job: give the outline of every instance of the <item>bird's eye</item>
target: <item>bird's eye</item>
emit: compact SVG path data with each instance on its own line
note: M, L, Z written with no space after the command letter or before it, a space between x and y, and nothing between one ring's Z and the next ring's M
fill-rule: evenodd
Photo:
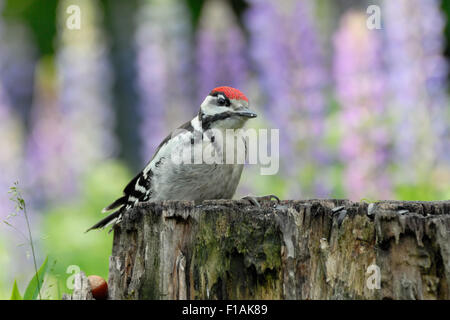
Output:
M217 100L217 104L220 106L224 106L226 104L226 100L222 97L219 97Z

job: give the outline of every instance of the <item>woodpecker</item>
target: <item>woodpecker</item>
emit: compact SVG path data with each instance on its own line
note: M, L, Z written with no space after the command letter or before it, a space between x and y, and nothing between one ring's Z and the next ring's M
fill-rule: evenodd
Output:
M140 202L164 200L190 200L197 201L219 199L232 199L239 182L243 168L243 164L194 163L190 164L183 163L179 164L172 160L172 153L184 154L183 152L191 149L196 137L201 137L203 149L210 147L225 157L225 151L209 132L214 132L213 129L223 132L227 129L239 129L243 127L247 120L257 117L256 113L249 109L249 100L240 90L231 87L224 86L213 89L202 103L197 115L191 120L187 122L166 137L157 148L155 153L144 169L135 176L123 191L123 196L104 208L102 212L115 211L86 231L102 228L108 225L119 223L124 213ZM261 197L243 197L253 204L258 205L258 199L267 200L274 198L279 201L275 195Z

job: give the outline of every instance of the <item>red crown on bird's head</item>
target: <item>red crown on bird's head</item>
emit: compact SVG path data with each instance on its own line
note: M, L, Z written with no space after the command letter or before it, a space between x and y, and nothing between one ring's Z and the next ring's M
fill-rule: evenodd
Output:
M216 93L218 92L222 93L229 99L244 100L248 102L248 98L239 90L231 87L225 86L220 86L222 87L217 87L212 90L210 94Z

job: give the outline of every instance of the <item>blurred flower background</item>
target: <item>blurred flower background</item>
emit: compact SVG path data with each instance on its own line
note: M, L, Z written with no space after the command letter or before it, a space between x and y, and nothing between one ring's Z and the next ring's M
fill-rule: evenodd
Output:
M235 86L245 92L260 117L250 123L256 128L280 128L280 170L276 176L261 176L257 166L247 166L236 196L274 193L285 199L326 198L422 200L450 199L450 109L449 105L450 1L428 0L320 0L232 0L97 0L0 0L0 219L12 224L16 230L2 222L0 228L0 298L8 298L15 278L22 292L34 271L29 247L22 235L26 225L22 215L8 217L15 209L7 190L18 180L27 204L37 251L38 265L49 255L51 268L45 280L46 298L57 299L70 290L68 267L74 264L87 273L107 277L112 235L105 232L82 233L101 216L99 211L118 196L130 178L143 167L161 140L175 127L194 116L202 100L212 88L221 85ZM67 28L68 7L74 4L81 8L80 30ZM373 12L366 13L371 4L381 8L381 29L368 29L367 22Z

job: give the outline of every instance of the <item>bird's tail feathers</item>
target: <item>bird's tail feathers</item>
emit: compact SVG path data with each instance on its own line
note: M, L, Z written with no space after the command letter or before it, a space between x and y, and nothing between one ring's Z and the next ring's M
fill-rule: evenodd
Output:
M122 208L112 213L85 231L85 233L91 231L89 230L98 229L102 229L112 224L114 224L120 221L121 220L122 212L123 212Z
M115 209L126 204L127 200L127 196L124 196L116 200L112 203L106 207L102 209L102 213L106 213L107 212Z

